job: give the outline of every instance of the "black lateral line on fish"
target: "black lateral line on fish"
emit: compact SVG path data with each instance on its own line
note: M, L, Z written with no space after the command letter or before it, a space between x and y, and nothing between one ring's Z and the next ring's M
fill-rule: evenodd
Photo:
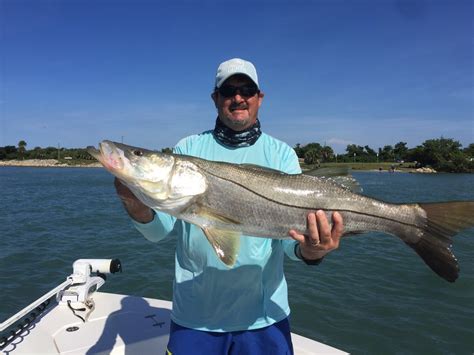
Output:
M265 196L235 181L215 174L200 166L199 167L207 173L219 179L223 179L239 186L267 200L280 205L285 206L292 208L296 208L304 210L308 210L308 208L306 207L299 206L287 204L282 202L276 201ZM411 227L418 229L422 229L422 227L410 223L406 223L395 219L389 218L382 216L378 216L362 212L352 210L344 209L331 209L331 211L344 212L348 212L360 215L371 217L376 217L384 220L389 221ZM329 211L327 210L321 208L321 210ZM385 203L384 201L376 200ZM319 210L316 207L315 210ZM415 203L414 205L419 205Z

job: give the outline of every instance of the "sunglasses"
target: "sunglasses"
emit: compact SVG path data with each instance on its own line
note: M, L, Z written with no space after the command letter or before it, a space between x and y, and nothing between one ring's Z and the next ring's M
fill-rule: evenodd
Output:
M221 86L218 90L219 94L226 98L232 97L236 95L237 91L241 96L247 97L251 97L255 95L261 91L254 85L233 86L229 85L224 85L226 86Z

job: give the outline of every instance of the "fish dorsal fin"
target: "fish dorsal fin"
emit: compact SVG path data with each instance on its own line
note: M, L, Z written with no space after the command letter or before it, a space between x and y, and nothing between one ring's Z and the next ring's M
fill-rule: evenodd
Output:
M240 248L240 232L226 230L214 228L203 228L203 231L214 250L219 259L225 264L230 267L234 265L237 259L237 255Z
M223 228L215 227L209 226L211 227L203 227L202 229L204 233L219 259L225 264L231 268L236 262L238 252L240 248L240 232ZM221 224L236 225L241 223L228 217L211 210L201 207L198 213L203 217L211 221L215 221Z
M324 168L318 168L303 172L304 175L312 176L331 181L344 188L353 192L358 193L362 193L362 188L357 180L351 175L350 171L350 167L326 167ZM283 175L288 175L281 171L274 169L260 166L252 164L239 164L240 166L245 168L248 170L252 170L256 172L264 172L275 173Z
M253 164L246 163L244 164L239 164L239 166L249 170L253 170L257 172L267 172L281 174L283 175L287 173L285 173L279 170L261 166Z
M362 193L362 188L356 179L351 175L349 167L327 167L325 168L318 168L303 172L304 175L312 176L329 181L331 181L337 184L346 189L356 193Z
M321 177L322 177L345 176L350 175L350 167L345 166L347 167L327 167L317 168L309 170L302 172L306 175Z
M348 190L355 193L361 193L363 190L358 181L351 175L346 175L348 176L340 176L324 177L320 177L320 179L325 179L331 181Z

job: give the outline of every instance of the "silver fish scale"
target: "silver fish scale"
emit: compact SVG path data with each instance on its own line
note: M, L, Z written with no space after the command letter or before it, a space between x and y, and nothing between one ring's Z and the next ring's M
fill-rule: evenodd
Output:
M344 220L345 234L369 231L381 231L392 234L403 235L415 242L421 235L425 220L422 210L415 205L400 205L390 204L353 193L330 181L303 175L288 175L269 169L206 161L191 158L207 178L208 187L206 191L187 212L185 219L191 219L192 214L199 214L203 210L215 212L226 219L238 222L238 224L228 223L217 220L208 222L213 226L224 229L237 230L249 235L277 238L288 238L289 229L296 229L302 232L306 231L306 217L309 212L319 209L325 210L329 218L332 211L340 211Z

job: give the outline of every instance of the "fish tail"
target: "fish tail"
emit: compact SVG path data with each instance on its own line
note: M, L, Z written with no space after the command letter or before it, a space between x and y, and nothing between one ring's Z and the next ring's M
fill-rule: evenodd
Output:
M406 241L407 244L414 249L430 268L440 276L450 282L454 282L458 278L459 272L459 266L456 258L451 251L452 237L460 231L468 227L474 226L474 201L457 202L427 203L418 204L426 214L426 224L422 231L422 237L417 242Z

